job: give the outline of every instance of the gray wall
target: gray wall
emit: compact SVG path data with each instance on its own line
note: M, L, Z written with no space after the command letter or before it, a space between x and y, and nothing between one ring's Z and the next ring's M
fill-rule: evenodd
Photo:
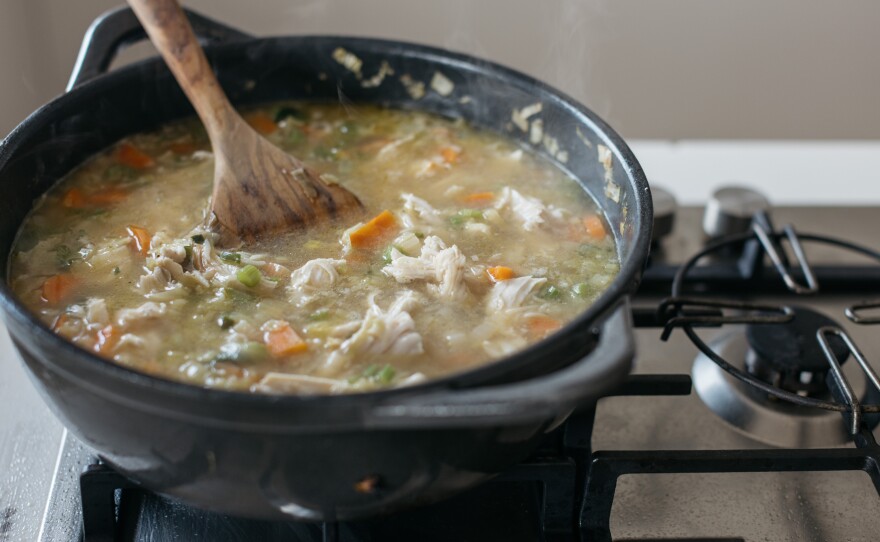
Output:
M880 139L880 64L876 59L880 46L880 2L872 0L454 0L435 1L401 0L190 0L186 5L258 35L310 33L335 33L389 37L429 43L481 55L537 76L581 99L630 138L684 139L703 138ZM29 112L63 90L83 32L95 15L120 3L112 0L0 0L0 132L6 133Z

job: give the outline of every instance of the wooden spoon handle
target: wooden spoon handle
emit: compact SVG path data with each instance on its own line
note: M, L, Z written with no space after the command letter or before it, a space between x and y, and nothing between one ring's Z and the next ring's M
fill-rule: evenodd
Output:
M127 0L143 27L173 73L195 109L213 143L217 143L224 133L230 128L228 124L239 118L223 92L186 17L177 0Z

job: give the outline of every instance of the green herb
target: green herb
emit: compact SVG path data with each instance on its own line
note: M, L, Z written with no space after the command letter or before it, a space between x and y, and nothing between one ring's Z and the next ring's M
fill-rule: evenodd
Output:
M553 300L558 299L561 295L561 290L554 285L549 285L544 288L539 295L540 298L549 300Z
M195 243L200 245L204 243L205 239L204 235L200 234L196 234L191 237L192 241Z
M241 263L241 254L233 252L224 251L219 253L219 258L223 261L229 263L233 263L237 264Z
M68 270L71 266L73 262L81 259L79 252L74 251L68 246L63 244L59 244L52 249L55 254L57 266L62 270Z
M228 329L236 324L236 320L232 318L228 315L224 314L218 318L217 323L221 329Z
M425 235L424 233L420 232L414 232L414 235L419 239L424 239Z
M249 264L238 270L236 275L237 279L244 285L248 287L255 287L261 282L262 275L258 268L250 264Z
M379 366L372 364L367 366L362 373L361 377L363 378L370 379L377 375L380 370Z
M386 384L390 383L393 379L397 371L390 365L386 364L376 375L375 380L381 383Z
M330 313L328 309L319 309L311 314L308 318L311 321L321 321L325 320L329 318Z
M113 269L113 274L116 275L120 274L121 271L119 267L118 266Z
M222 288L223 297L236 303L249 303L254 301L255 297L253 294L246 292L233 288Z
M590 289L586 283L579 283L573 286L572 291L577 297L587 297L590 293Z
M482 220L484 217L482 211L475 209L462 209L455 214L449 217L450 224L457 227L461 226L466 222L472 220Z
M300 121L305 120L304 114L300 111L292 107L286 106L279 109L274 116L274 120L276 124L280 122L289 118L293 118Z
M236 344L224 345L218 355L213 358L212 362L252 363L260 361L268 357L268 350L264 344L257 342L250 342L243 344Z
M388 245L385 250L384 250L382 255L382 259L385 264L389 264L392 263L392 251L395 247L392 245Z

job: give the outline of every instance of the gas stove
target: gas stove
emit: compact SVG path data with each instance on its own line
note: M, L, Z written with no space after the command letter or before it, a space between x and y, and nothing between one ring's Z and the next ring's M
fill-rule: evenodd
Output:
M880 387L870 363L880 368L880 337L868 300L880 294L879 246L880 212L877 208L776 207L754 190L731 187L717 192L705 207L679 207L670 193L655 189L655 246L633 308L637 346L636 371L623 386L592 409L581 410L551 435L530 459L492 481L451 500L387 518L344 524L271 523L223 516L195 510L142 491L106 466L53 418L26 380L6 334L0 334L0 391L6 411L0 422L0 541L137 540L323 540L328 541L431 540L826 541L874 541L880 537L880 450L876 443Z

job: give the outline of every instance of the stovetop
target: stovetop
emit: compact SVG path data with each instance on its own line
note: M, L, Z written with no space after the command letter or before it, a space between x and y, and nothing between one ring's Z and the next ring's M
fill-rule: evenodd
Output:
M685 395L633 395L604 397L593 412L584 412L562 433L549 437L548 448L576 439L578 431L592 431L591 448L578 461L561 460L544 451L499 479L435 508L420 509L400 518L396 531L391 523L322 526L245 523L257 533L243 534L242 523L200 513L153 496L129 495L117 512L133 521L132 538L139 540L249 539L320 540L387 540L402 539L510 540L567 539L571 536L543 532L533 522L547 522L547 514L559 513L550 503L557 495L551 486L583 476L583 458L627 459L629 453L655 451L657 465L643 464L645 474L623 474L613 485L610 528L614 540L830 541L874 541L880 536L880 499L869 476L860 470L833 472L708 472L693 474L651 474L655 466L675 464L681 453L663 455L663 451L690 451L699 461L703 450L749 450L740 463L771 461L779 440L798 442L808 448L853 448L852 444L829 443L771 429L759 438L720 419L694 390ZM59 425L29 383L5 332L0 334L0 392L6 413L0 418L0 541L35 540L55 541L80 540L82 528L80 474L89 467L92 489L106 483L111 490L125 483L95 463L97 458ZM774 224L793 223L802 231L840 237L879 249L880 209L781 207L772 210ZM880 357L880 336L872 326L857 326L844 318L844 308L878 292L857 291L839 295L824 289L814 296L790 296L780 290L752 297L742 290L729 298L806 305L829 316L848 332L870 362ZM637 375L690 375L699 352L681 330L674 330L666 343L660 340L660 327L637 328ZM679 264L703 247L702 208L678 208L674 230L652 255L652 265ZM869 264L868 260L831 248L809 245L807 252L812 265ZM710 344L725 344L742 331L742 326L728 325L698 331ZM655 307L669 292L650 291L649 283L633 301L637 310ZM480 521L497 517L504 519L491 532L475 525ZM834 434L845 433L844 417L831 413ZM844 365L851 378L858 378L855 362ZM745 470L735 457L726 459L735 470ZM547 475L537 485L531 475L539 470ZM636 381L634 385L651 386L653 381Z

